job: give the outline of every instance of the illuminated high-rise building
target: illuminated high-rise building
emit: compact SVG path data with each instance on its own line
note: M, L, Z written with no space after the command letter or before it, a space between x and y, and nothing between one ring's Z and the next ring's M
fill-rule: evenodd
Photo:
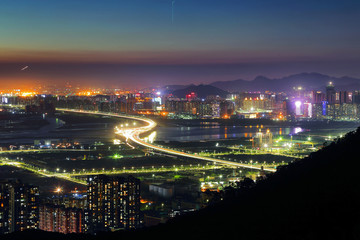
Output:
M10 233L9 220L10 218L11 220L10 209L10 186L8 182L3 181L1 182L0 183L0 234L5 234Z
M39 188L31 185L24 184L17 180L2 180L0 183L0 234L5 234L17 231L22 231L28 229L34 229L38 228L39 220Z
M99 231L108 231L120 229L132 229L140 227L140 181L130 175L128 178L118 177L111 177L103 175L89 176L86 182L88 182L87 189L87 207L85 213L85 231L89 233L95 233Z
M322 104L322 100L323 102L326 98L325 94L320 91L314 91L316 90L312 91L312 103L315 104Z
M347 103L351 103L352 101L352 93L347 91L340 91L339 94L339 103L342 104Z
M39 229L46 231L55 232L59 232L64 234L73 233L83 233L83 210L78 208L67 208L63 206L47 204L40 206L39 215Z
M326 88L326 101L330 104L335 104L336 102L336 93L335 88L332 82L330 82L328 86Z

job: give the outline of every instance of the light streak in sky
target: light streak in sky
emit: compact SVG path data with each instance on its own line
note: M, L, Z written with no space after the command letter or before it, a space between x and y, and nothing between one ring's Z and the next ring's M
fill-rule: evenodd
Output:
M21 71L23 71L29 68L30 67L26 66L22 68Z

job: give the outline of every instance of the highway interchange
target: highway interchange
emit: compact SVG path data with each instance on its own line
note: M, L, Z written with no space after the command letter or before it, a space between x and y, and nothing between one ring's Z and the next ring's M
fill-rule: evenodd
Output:
M213 162L226 165L245 168L258 170L262 170L262 166L254 166L250 164L239 163L231 161L220 159L201 156L167 148L166 148L149 143L141 139L139 135L148 132L156 127L156 124L153 120L145 118L135 116L123 115L112 113L107 113L87 111L74 110L64 109L58 109L56 110L67 112L79 113L90 114L94 114L113 117L125 118L143 122L147 125L138 127L138 126L126 127L120 128L118 126L115 130L115 134L125 137L126 141L131 141L139 145L158 151L173 155L207 161ZM264 171L273 172L277 170L274 168L263 167Z
M116 174L150 172L183 171L196 170L206 168L217 168L223 166L227 166L245 168L255 170L263 170L269 172L276 172L276 165L271 165L261 166L261 164L249 164L200 155L196 153L190 153L179 150L172 149L150 143L146 138L142 139L140 134L148 133L156 127L156 122L150 119L139 116L133 116L122 114L89 111L85 111L70 109L57 109L58 111L74 113L88 114L105 116L129 119L138 122L142 122L142 124L134 124L130 126L129 124L117 126L114 130L117 136L124 139L129 146L134 147L135 144L150 149L156 153L180 157L205 161L212 164L207 164L206 167L198 165L167 168L161 167L144 168L136 169L125 169L99 170L87 170L68 172L50 172L49 170L37 168L18 160L11 160L5 157L0 158L0 165L10 165L16 167L25 169L47 177L54 177L85 185L86 181L76 178L80 176L98 174ZM25 153L40 152L46 151L50 152L69 151L82 151L78 149L74 150L70 149L29 149L27 150L18 150L0 151L0 153L17 153L21 152Z

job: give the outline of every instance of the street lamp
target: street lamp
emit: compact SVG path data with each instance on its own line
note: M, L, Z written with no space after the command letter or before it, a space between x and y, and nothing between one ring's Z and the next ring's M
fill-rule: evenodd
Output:
M56 192L59 198L59 195L62 191L63 189L61 187L57 187L55 190L55 194Z

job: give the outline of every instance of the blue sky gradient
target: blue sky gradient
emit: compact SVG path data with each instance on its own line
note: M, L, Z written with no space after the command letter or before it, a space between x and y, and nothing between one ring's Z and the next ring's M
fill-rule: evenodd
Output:
M36 0L2 0L0 4L0 69L4 69L0 79L16 79L17 81L37 79L51 82L53 79L83 83L84 79L94 85L100 79L112 85L120 85L131 80L134 86L148 86L154 83L203 82L241 78L250 79L257 75L276 77L303 71L321 71L325 74L336 75L351 75L360 78L360 33L358 25L360 21L360 0L314 0L176 0L174 7L174 21L172 21L171 0L85 0L64 0L60 1ZM21 75L4 66L30 65L36 63L37 68L29 68L28 76ZM95 65L102 66L97 72L87 76L87 71ZM47 68L56 70L48 72ZM74 68L79 70L75 75Z

